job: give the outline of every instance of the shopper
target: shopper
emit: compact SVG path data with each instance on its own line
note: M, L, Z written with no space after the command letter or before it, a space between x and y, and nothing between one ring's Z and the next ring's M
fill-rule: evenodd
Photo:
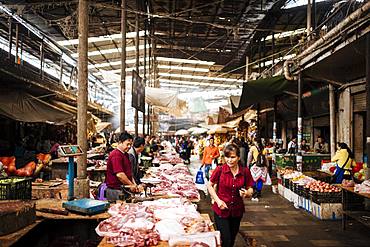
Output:
M336 169L332 179L332 183L333 182L337 184L341 184L343 179L351 179L351 173L352 167L356 165L353 153L346 143L338 142L337 145L337 149L338 149L336 153L332 159L332 162L336 162Z
M106 198L110 201L115 201L119 199L121 194L124 194L123 190L125 189L124 186L130 186L129 190L132 192L136 192L138 189L135 181L132 176L132 171L131 164L129 158L128 151L132 144L133 138L129 133L125 132L119 135L117 148L111 152L108 158L107 164L106 181L107 187L106 194Z
M208 180L209 180L209 171L211 168L213 161L214 163L216 158L217 159L220 155L220 153L218 149L219 148L214 145L214 141L213 137L209 139L209 146L207 146L204 150L202 161L202 168L204 165L205 171L205 175Z
M261 196L263 185L267 180L269 175L268 174L268 162L266 158L266 153L262 144L261 140L258 138L256 138L252 146L248 155L248 167L250 167L251 176L252 176L254 183L253 185L255 189L255 191L253 194L252 200L254 201L258 201Z
M210 181L207 186L209 192L215 203L213 203L212 208L214 212L215 221L217 229L221 232L222 247L230 247L234 246L235 239L240 227L240 222L245 211L243 200L243 198L248 198L252 196L253 190L253 181L250 172L248 168L243 168L240 164L240 148L234 144L228 144L224 149L225 159L226 163L217 167L215 171L212 174Z

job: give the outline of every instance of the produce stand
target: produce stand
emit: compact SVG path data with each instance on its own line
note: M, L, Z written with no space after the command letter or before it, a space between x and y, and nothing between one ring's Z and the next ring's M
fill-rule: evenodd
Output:
M342 216L342 208L340 187L338 188L325 182L327 175L317 172L307 172L301 173L289 169L289 173L283 175L278 172L278 193L283 197L294 204L295 208L302 208L317 218L323 220L339 220Z
M114 245L107 243L107 239L105 236L98 246L99 247L114 247ZM167 247L169 246L167 241L160 241L156 247ZM210 216L207 214L201 214L201 215L204 220L209 220L210 222ZM211 231L215 231L214 227L212 225L211 227Z
M33 229L40 224L43 220L42 219L40 220L36 220L36 222L21 229L8 235L0 236L0 246L2 247L6 247L11 246L17 242L18 240L24 236Z
M347 187L339 185L342 189L342 200L343 210L342 225L342 229L345 230L347 223L349 217L359 222L368 227L370 227L370 210L366 210L365 205L365 200L370 200L370 194L366 193L359 193L354 191L354 187Z

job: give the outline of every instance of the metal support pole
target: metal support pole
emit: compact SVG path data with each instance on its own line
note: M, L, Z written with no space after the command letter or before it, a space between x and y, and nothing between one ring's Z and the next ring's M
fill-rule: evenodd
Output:
M18 64L19 64L19 58L18 54L19 46L19 25L17 22L16 27L16 38L15 36L16 40L14 41L16 41L15 46L16 44L15 49L15 63Z
M257 114L256 118L257 117L256 119L257 123L256 122L257 128L257 135L260 139L261 135L260 124L260 103L257 103L257 112L256 116Z
M88 4L89 0L79 0L78 15L79 13L78 28L78 34L79 39L78 48L78 87L77 110L77 141L83 152L83 154L78 157L77 164L78 164L77 171L77 183L78 183L76 187L77 191L76 195L79 197L89 197L89 183L87 179L87 114L88 92L88 17L88 10L89 6Z
M311 0L307 0L307 39L310 40L311 40L311 22L312 24L311 18L312 14L311 5Z
M245 74L245 81L248 81L249 77L249 57L247 54L246 59Z
M13 18L9 17L9 31L8 36L9 34L9 39L8 48L9 46L8 54L8 58L10 59L12 55L11 53L12 49L12 40L13 36L12 38L13 33L12 35L13 25L12 19Z
M139 75L140 75L139 70L139 17L137 13L135 15L135 27L136 37L135 41L136 49L136 70L138 74ZM138 109L135 108L134 122L135 126L135 136L138 136ZM133 88L132 90L134 90Z
M42 79L44 75L43 66L44 68L44 43L42 38L40 48L40 72Z
M370 145L370 35L368 34L367 33L366 52L366 98L367 96L366 103L366 110L367 108L366 117L366 142L367 160L367 164L369 167ZM370 169L368 168L367 170L366 179L370 179Z
M312 0L312 22L313 30L316 30L317 26L316 13L317 9L316 6L317 8L316 4L316 0Z
M121 72L120 93L120 100L121 98L120 105L120 131L123 132L125 131L125 111L126 103L125 105L126 84L126 24L127 20L126 15L126 0L122 0L121 7Z
M336 123L335 118L336 120L335 109L335 97L334 86L330 84L329 85L329 98L330 116L330 144L331 154L332 158L335 154L336 148L336 130L335 125Z
M272 67L271 71L271 75L274 75L273 66L274 68L275 59L274 55L275 51L275 36L273 31L272 33L272 62L271 69Z
M263 40L263 46L262 50L263 49L262 53L263 55L262 54L263 58L263 70L265 70L266 64L266 58L265 60L266 54L266 37L264 37Z
M63 84L63 64L64 66L63 59L63 52L60 58L60 75L59 82L62 86Z
M277 133L277 99L278 98L274 97L274 103L273 120L273 141L274 145L276 143Z
M302 170L302 155L301 151L302 131L302 75L303 74L299 73L298 78L298 112L297 127L298 133L297 135L298 151L296 159L297 165L297 170L301 172Z
M261 60L262 56L261 51L261 42L259 37L258 42L258 72L260 75L261 71Z

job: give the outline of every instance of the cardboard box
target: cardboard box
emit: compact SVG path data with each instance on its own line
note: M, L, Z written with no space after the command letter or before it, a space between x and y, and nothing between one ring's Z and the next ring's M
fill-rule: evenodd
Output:
M313 202L311 204L311 208L310 212L316 217L319 219L324 220L337 220L342 218L342 204L340 203L325 203L317 204Z
M281 184L278 184L278 190L279 196L280 194L283 198L284 196L284 192L286 188Z

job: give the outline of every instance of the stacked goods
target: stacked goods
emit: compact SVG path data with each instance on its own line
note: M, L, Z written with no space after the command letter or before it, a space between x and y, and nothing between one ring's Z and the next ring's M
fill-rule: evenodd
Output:
M219 243L219 232L211 232L211 222L203 219L200 214L196 211L196 206L185 200L178 198L173 199L162 199L154 201L146 201L142 203L132 204L119 203L111 207L108 212L112 217L100 223L96 229L97 234L103 237L107 237L107 242L119 246L147 246L158 245L160 240L173 242L179 238L186 238L193 239L194 242L201 242L202 238L196 238L197 234L209 234L204 242L213 240L214 244L208 246L216 246L216 243ZM206 236L200 235L204 238Z
M9 178L4 178L0 179L0 200L10 200L27 199L31 199L32 186L31 179L29 178L23 178L11 177Z
M311 190L309 191L322 192L326 192L326 193L330 192L334 192L336 193L341 191L341 189L337 187L321 181L313 181L306 184L305 188L309 188Z
M0 236L9 234L25 227L35 222L36 218L35 203L28 201L16 201L0 201Z
M310 196L312 201L318 203L337 203L341 202L341 189L337 187L321 181L313 181L308 183L307 183L305 187L307 189L309 189Z
M154 195L177 195L195 201L200 201L200 195L196 186L193 180L194 180L188 169L185 165L177 165L172 167L164 166L156 168L151 168L148 172L146 178L152 178L159 179L161 182L151 189L151 193Z

